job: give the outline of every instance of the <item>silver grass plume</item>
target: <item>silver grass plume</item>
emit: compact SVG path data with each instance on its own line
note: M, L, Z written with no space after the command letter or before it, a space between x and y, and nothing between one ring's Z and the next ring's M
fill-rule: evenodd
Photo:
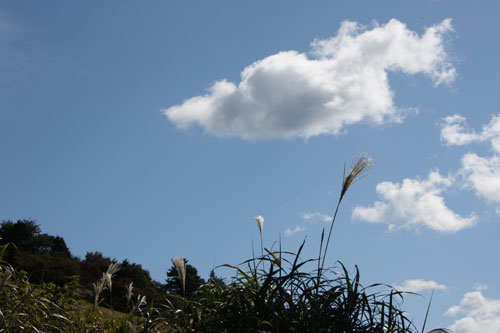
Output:
M372 158L365 153L361 153L354 157L351 163L351 167L349 172L347 176L345 176L345 166L344 169L344 176L340 195L331 224L323 255L321 266L319 266L319 259L318 262L318 279L323 269L330 240L333 228L336 218L340 204L344 196L351 185L357 180L365 176L372 166L373 165ZM320 254L321 252L321 245L320 247Z
M94 293L95 293L94 300L94 309L101 303L100 295L104 289L109 288L111 294L112 288L112 280L114 276L120 269L120 264L115 262L111 262L107 269L107 271L103 274L101 278L97 283L93 283Z
M182 289L185 296L185 288L186 268L186 264L184 258L180 256L175 256L177 257L173 258L173 262L176 268L178 275L182 285Z
M256 216L254 218L256 221L257 222L260 234L261 248L261 255L264 256L263 249L263 228L264 218L260 215Z
M259 216L255 216L254 218L256 221L258 225L259 230L261 235L263 234L263 228L264 218L262 216L258 215Z
M101 303L100 296L100 295L102 292L106 287L106 276L104 272L103 275L100 280L96 283L93 283L94 293L95 293L94 298L94 309Z
M139 307L146 305L147 301L147 300L146 296L144 296L138 295L137 300L137 304L138 302L137 308L141 308Z
M106 282L106 283L109 288L111 293L112 287L112 279L116 273L120 270L120 264L119 264L115 262L111 262L107 269L106 273L104 275Z
M351 185L357 180L365 176L372 166L373 165L372 158L365 153L362 153L355 157L354 157L351 163L351 167L348 175L343 180L342 188L341 192L340 199L341 200Z
M130 283L127 288L126 291L127 305L127 307L132 297L133 293L133 282L130 282Z

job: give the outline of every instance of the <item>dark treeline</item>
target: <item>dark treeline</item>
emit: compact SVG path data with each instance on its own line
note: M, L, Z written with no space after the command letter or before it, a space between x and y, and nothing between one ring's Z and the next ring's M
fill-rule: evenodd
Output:
M88 252L83 259L72 255L63 237L49 235L41 232L40 226L32 220L18 220L17 222L9 221L3 221L0 226L0 244L11 243L7 249L3 259L15 268L27 272L30 282L38 284L51 283L61 286L73 279L77 278L84 298L90 302L94 294L93 284L100 279L111 263L116 261L98 252ZM174 264L167 271L165 283L156 282L151 278L150 273L139 264L132 263L125 259L120 263L120 269L116 274L113 280L113 287L108 298L113 304L104 304L116 310L125 310L127 306L126 289L132 281L135 293L148 297L148 303L160 304L164 302L166 296L173 293L180 294L182 289ZM199 275L195 267L186 264L186 298L190 296L192 292L205 282Z

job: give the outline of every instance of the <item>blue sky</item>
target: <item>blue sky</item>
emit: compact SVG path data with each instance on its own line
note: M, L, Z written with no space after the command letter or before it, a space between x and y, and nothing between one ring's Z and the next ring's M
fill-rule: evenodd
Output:
M493 1L359 1L345 2L255 1L239 2L125 1L49 2L0 0L0 220L34 218L47 233L63 236L74 254L84 256L87 251L100 251L113 258L141 263L156 280L163 281L172 257L182 254L205 276L216 265L241 262L251 255L252 242L259 244L255 215L264 216L264 242L268 248L281 236L284 249L296 250L306 236L305 258L316 256L320 234L338 199L344 162L349 166L352 156L365 151L375 162L370 174L353 185L345 196L335 227L328 262L342 261L349 268L359 265L364 283L384 282L419 292L424 296L407 299L405 306L420 324L432 287L435 291L429 327L452 327L458 332L496 332L500 326L499 251L500 222L500 130L498 4Z

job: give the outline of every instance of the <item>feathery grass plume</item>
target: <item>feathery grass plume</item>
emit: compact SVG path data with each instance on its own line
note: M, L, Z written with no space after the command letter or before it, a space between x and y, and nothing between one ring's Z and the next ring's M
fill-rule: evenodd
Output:
M353 158L349 174L343 180L342 188L341 192L340 199L341 200L351 185L357 180L361 178L366 175L373 165L372 157L371 159L366 153L362 153L357 156Z
M351 167L349 172L347 176L345 176L345 166L344 169L344 176L340 195L333 218L331 224L327 240L325 244L325 249L323 253L323 257L321 266L318 272L320 275L324 265L326 256L333 228L336 218L340 204L344 196L351 185L357 180L365 176L372 166L373 165L372 158L365 153L361 153L354 157L351 163ZM320 253L321 251L321 245L320 247Z
M100 294L107 288L109 288L110 294L110 298L113 296L111 295L112 289L112 280L114 276L120 269L120 264L115 262L111 262L107 269L107 271L103 274L101 278L97 283L93 283L94 293L94 309L103 301L100 298ZM112 304L112 298L111 301Z
M112 280L114 276L120 269L120 264L119 264L115 262L111 262L105 274L107 284L109 288L110 304L111 307L113 307L112 290Z
M133 282L130 282L130 283L126 289L127 306L128 309L128 306L132 297L133 293Z
M183 294L185 295L185 289L186 269L186 264L184 258L180 256L177 256L172 260L175 266L180 280L182 285Z
M263 228L264 218L262 216L258 215L259 216L255 216L254 218L258 224L259 229L261 236L263 232Z
M261 248L261 253L262 257L264 255L263 244L263 228L264 218L260 215L254 217L258 225L260 234Z
M137 308L139 308L147 304L147 300L146 296L144 296L138 295L137 300Z
M120 264L119 264L115 262L111 262L107 269L106 273L105 274L106 283L110 290L111 293L112 287L112 280L114 276L120 269Z
M100 300L100 295L102 292L106 287L107 281L106 275L104 272L103 275L100 280L96 283L93 283L94 293L94 310L95 310L102 300Z

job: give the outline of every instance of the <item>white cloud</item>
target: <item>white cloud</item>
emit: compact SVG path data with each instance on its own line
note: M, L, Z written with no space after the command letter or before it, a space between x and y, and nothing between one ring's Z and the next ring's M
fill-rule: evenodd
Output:
M474 290L480 291L484 291L488 289L490 287L486 284L482 283L476 283L474 286Z
M378 184L376 187L377 194L385 201L377 201L370 207L356 206L352 213L352 218L360 220L375 223L388 223L390 230L394 228L399 228L416 229L421 226L437 231L447 233L453 233L472 226L476 223L476 217L472 214L468 217L462 217L451 210L447 207L441 194L450 186L453 184L453 177L442 177L438 171L431 171L426 180L410 179L404 179L402 183L383 182Z
M425 290L447 290L447 287L432 280L415 279L413 280L408 280L404 281L401 285L394 286L396 290L411 292L419 293Z
M477 141L481 139L481 136L477 134L473 131L467 131L465 128L465 118L457 114L451 116L445 117L441 125L441 141L448 145L462 145Z
M182 103L163 110L168 119L181 129L197 124L209 133L221 136L238 136L244 139L310 137L322 134L337 134L347 125L364 121L379 124L401 120L403 113L393 103L393 92L389 87L387 71L400 71L407 74L423 73L433 79L436 85L453 82L456 73L443 46L443 35L452 30L451 20L447 19L436 25L426 28L422 36L410 30L400 21L393 19L386 24L376 26L369 30L354 22L343 22L336 36L325 40L314 40L310 55L293 51L285 51L269 56L246 67L241 73L241 80L237 85L226 80L216 81L205 95L189 98Z
M461 169L457 172L465 179L465 184L475 190L477 195L486 199L489 201L499 203L500 201L500 115L494 115L489 123L484 125L480 133L466 129L466 119L458 114L444 118L442 126L441 133L441 139L448 145L463 145L475 142L484 142L489 141L493 152L490 156L482 157L474 153L468 153L463 156L461 162Z
M305 230L305 228L300 226L296 226L294 229L286 228L284 232L284 235L287 237L289 237L299 232L301 232Z
M332 216L328 215L318 212L306 212L301 215L301 218L306 221L311 223L322 222L331 222L332 220Z
M464 176L468 184L475 190L477 195L483 197L488 200L494 202L500 202L500 157L496 154L489 157L481 157L473 153L467 153L462 158L462 167L459 172Z
M445 315L450 316L456 316L460 314L465 316L455 321L449 328L456 333L474 333L478 332L485 333L496 333L500 332L500 300L496 299L489 299L484 297L481 290L467 293L463 297L459 305L452 306L446 311Z
M482 130L479 134L472 130L468 130L466 127L466 119L462 116L456 114L444 118L441 127L441 140L445 142L448 145L463 145L475 142L482 142L490 140L492 148L496 153L500 152L500 115L494 115L491 120L487 125L484 125Z

